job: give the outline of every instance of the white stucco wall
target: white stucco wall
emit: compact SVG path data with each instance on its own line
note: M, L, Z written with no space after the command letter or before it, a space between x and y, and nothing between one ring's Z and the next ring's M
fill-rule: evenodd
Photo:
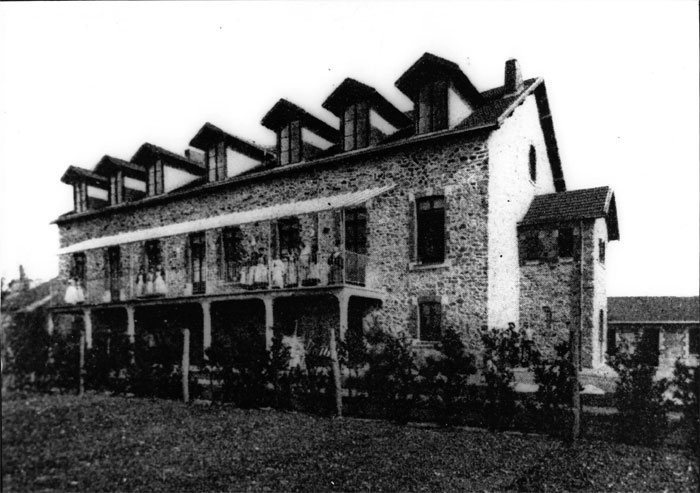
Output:
M227 147L226 151L227 167L227 177L231 177L236 176L261 164L260 161L254 159L231 149Z
M197 178L196 176L179 169L167 165L163 167L164 191L166 193L186 184Z
M87 188L87 196L104 200L108 200L109 195L108 190L88 185Z
M534 95L530 95L499 128L492 133L488 140L489 160L488 271L488 322L490 327L505 327L509 321L519 324L519 264L518 257L517 224L524 216L534 195L555 192L554 184ZM529 172L529 152L531 144L535 147L537 158L537 183L531 183Z
M124 177L124 186L131 189L139 191L146 192L146 182L132 178L128 177Z
M448 89L448 124L449 128L452 128L461 122L471 114L473 110L469 104L461 98L457 92L450 86Z
M599 324L599 311L603 309L604 315L604 329L607 322L607 294L606 290L607 280L606 269L605 265L600 263L599 258L599 247L598 240L601 239L606 243L606 263L609 257L607 254L608 245L607 226L605 218L599 218L595 220L593 231L594 237L593 248L594 252L593 259L593 283L594 289L593 294L594 320L593 343L593 367L595 368L604 364L604 358L602 357L605 353L607 344L607 333L603 333L603 341L602 348L599 342L599 336L601 328Z

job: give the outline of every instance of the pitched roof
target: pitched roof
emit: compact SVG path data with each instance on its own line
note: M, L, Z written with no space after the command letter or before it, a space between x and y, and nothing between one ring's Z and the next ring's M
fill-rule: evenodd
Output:
M654 321L658 322L667 321L672 322L687 321L700 322L700 297L695 296L691 297L608 297L608 320L632 322Z
M85 169L73 166L69 166L61 179L62 183L71 184L82 181L86 181L88 184L104 188L108 186L108 179L104 176Z
M141 165L110 156L105 155L94 168L94 172L103 175L110 175L114 172L121 170L125 175L143 179L146 174L146 169Z
M397 128L401 128L411 124L411 120L372 87L351 78L346 78L331 94L324 102L322 106L337 116L342 118L342 113L348 105L361 101L367 101L377 110L380 115Z
M300 120L302 125L330 142L335 143L339 138L339 134L337 130L293 103L283 98L278 101L267 113L261 121L262 125L271 130L276 131L284 125L294 120Z
M206 170L203 164L199 163L155 145L148 143L144 143L138 150L131 159L131 162L147 167L153 164L159 158L163 158L166 164L183 170L196 175L206 174Z
M191 140L189 145L198 149L205 150L213 144L223 141L232 148L248 156L262 161L269 157L274 157L274 154L263 147L251 142L242 139L226 132L220 128L208 122L207 121Z
M62 291L63 284L56 278L44 282L32 288L8 295L2 300L2 311L6 312L31 311L39 306L38 303L44 304L49 301L54 296L58 297Z
M559 192L535 196L520 225L530 225L605 217L607 222L609 240L618 240L619 236L615 200L612 190L608 186L596 188Z
M451 81L458 92L469 101L473 103L481 103L483 99L481 95L457 64L453 62L429 53L424 53L395 83L396 87L413 101L417 99L417 92L424 83L442 79L447 79Z

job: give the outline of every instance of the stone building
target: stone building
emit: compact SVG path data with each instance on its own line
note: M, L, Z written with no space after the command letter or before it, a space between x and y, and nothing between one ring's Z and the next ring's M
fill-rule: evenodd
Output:
M544 81L540 78L523 79L517 60L506 61L503 86L479 91L456 63L426 53L401 75L395 84L413 103L413 111L403 112L371 87L348 77L321 105L340 120L338 129L283 98L266 113L261 123L277 136L274 149L254 144L206 122L193 138L183 156L145 143L129 161L106 156L91 171L70 166L62 180L74 187L75 209L55 220L60 232L60 276L65 282L65 296L52 313L80 318L88 334L88 345L99 331L126 331L133 339L154 331L165 337L183 327L192 329L194 351L200 353L221 335L248 334L269 346L274 325L303 339L326 344L330 328L359 331L368 317L378 317L386 327L411 334L418 346L429 346L448 325L459 330L470 347L478 350L481 327L505 327L510 322L531 327L544 348L565 337L572 322L582 327L582 364L593 367L601 361L606 306L604 254L607 242L618 238L615 198L608 187L567 192Z
M698 365L700 356L700 297L609 297L607 354L611 355L623 344L629 345L631 350L635 350L641 345L645 346L652 364L658 367L657 376L662 377L671 377L677 360L690 365Z

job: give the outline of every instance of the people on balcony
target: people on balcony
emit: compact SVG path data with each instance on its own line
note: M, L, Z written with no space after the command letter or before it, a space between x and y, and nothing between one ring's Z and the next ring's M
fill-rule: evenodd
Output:
M332 253L328 258L327 262L329 267L329 284L339 284L343 282L343 256L338 243L335 243L334 249Z
M156 273L154 285L154 289L155 293L163 295L167 293L167 286L163 277L163 268L159 265L156 270Z
M284 262L280 259L279 255L275 255L275 257L271 264L271 272L272 288L279 289L284 288L285 285L284 278L287 267Z
M285 262L286 272L286 287L297 287L299 283L299 278L297 270L298 266L296 249L293 249L289 252L283 250L283 257Z
M311 246L309 242L304 242L303 246L299 255L299 280L301 285L305 286L309 285L311 259L312 255L312 251Z
M258 262L253 271L253 275L254 285L255 289L264 289L268 288L269 284L268 273L268 268L264 261L264 257L261 253L258 258Z
M74 304L83 303L85 300L83 290L80 284L77 280L71 278L68 282L68 286L64 298L65 303L70 304Z

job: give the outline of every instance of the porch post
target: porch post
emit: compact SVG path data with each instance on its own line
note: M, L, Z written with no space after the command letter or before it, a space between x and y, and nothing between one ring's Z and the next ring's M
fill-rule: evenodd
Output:
M339 303L339 319L340 329L339 333L341 342L345 340L345 336L348 326L348 317L349 295L342 290L337 296Z
M211 347L211 318L210 301L201 301L200 303L202 308L203 320L203 351Z
M273 331L274 321L273 302L273 298L270 296L264 296L263 300L265 307L265 323L266 343L266 347L268 351L272 348Z
M87 349L92 349L92 328L91 309L84 309L83 314L84 325L85 335L85 341Z
M54 322L53 313L49 312L47 316L47 332L49 335L53 335L54 329Z
M133 306L126 306L127 318L127 333L130 343L134 344L135 340L135 319L134 312L135 310Z

